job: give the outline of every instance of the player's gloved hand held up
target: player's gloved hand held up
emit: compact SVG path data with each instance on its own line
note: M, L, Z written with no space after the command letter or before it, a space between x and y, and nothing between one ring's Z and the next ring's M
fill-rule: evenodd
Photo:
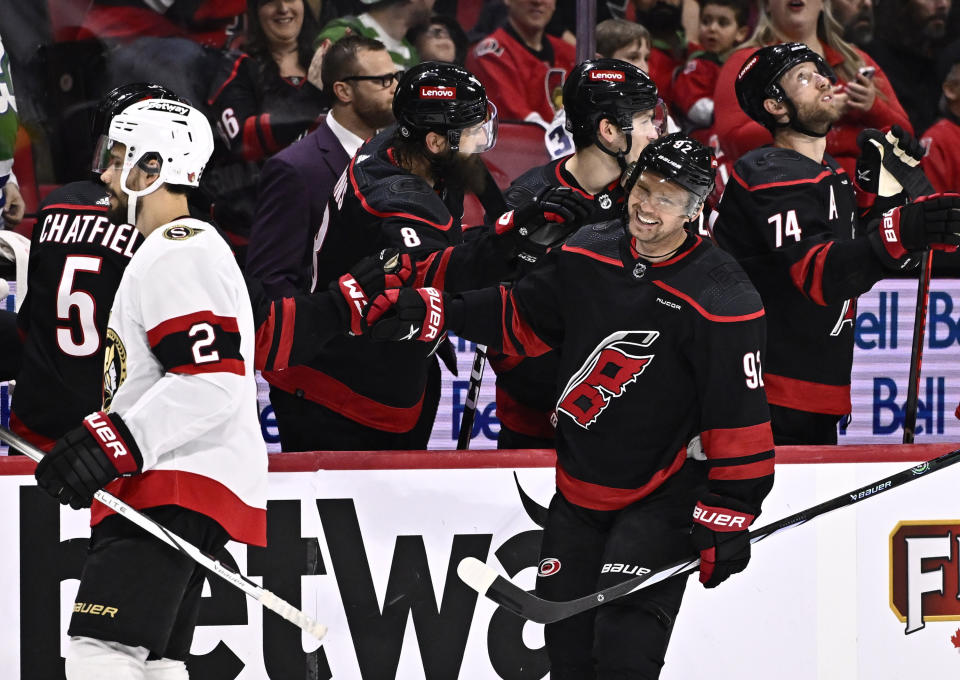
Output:
M734 574L742 571L746 568L751 556L748 528L756 516L746 505L732 499L720 497L714 494L708 494L695 506L691 536L692 544L700 554L700 582L707 588L715 587Z
M546 187L529 202L500 216L495 226L497 235L518 239L517 256L528 262L534 262L548 249L560 244L582 225L593 208L593 200L568 187Z
M335 293L334 298L344 303L339 305L344 322L349 324L349 334L360 335L363 331L362 318L370 297L385 289L398 288L409 285L413 281L414 269L410 256L390 247L360 260L345 274L330 284L330 290Z
M927 179L919 165L924 156L925 151L921 143L898 125L894 125L889 132L885 134L876 129L868 128L861 131L856 141L861 150L856 167L857 183L862 190L884 197L895 196L903 191L905 182L908 189L912 189L911 196L926 193Z
M141 471L143 463L141 453L131 433L119 415L96 412L86 417L81 426L69 432L56 442L52 450L38 463L35 474L38 485L61 503L76 509L90 506L96 492L118 477L135 475Z
M935 194L919 198L913 203L888 210L882 217L878 229L870 234L872 245L879 256L887 263L890 257L896 262L908 254L930 248L952 252L960 245L960 194Z
M372 299L366 311L364 322L364 328L374 340L389 341L416 341L433 342L445 332L445 315L443 293L435 288L402 288L383 291Z

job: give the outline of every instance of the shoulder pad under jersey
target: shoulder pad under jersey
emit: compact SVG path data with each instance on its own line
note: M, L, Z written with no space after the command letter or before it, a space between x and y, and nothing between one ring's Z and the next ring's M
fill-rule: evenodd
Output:
M619 246L620 241L624 236L624 227L622 218L618 218L597 223L585 225L576 231L564 244L563 249L568 251L571 249L586 250L606 258L610 258L620 261L621 257Z
M750 151L737 161L734 170L738 177L750 188L773 184L786 184L811 180L823 173L826 167L793 150L775 147L762 147Z
M350 179L354 194L365 211L378 217L403 216L447 229L452 218L449 210L440 197L425 180L394 165L385 154L363 155L362 149L350 166Z
M762 299L742 268L729 254L707 241L703 241L698 247L698 252L691 254L697 259L688 266L678 270L668 283L695 300L697 304L711 316L722 317L738 317L755 314L763 309Z
M514 180L505 192L504 196L510 208L514 208L533 199L537 194L545 188L560 185L556 172L556 165L563 159L559 159L546 164L529 169Z

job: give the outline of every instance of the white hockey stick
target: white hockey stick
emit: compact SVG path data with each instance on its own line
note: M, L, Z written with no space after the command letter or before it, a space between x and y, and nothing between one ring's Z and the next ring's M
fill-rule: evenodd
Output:
M104 490L98 490L94 496L101 503L170 546L178 550L260 603L264 607L272 611L320 640L326 635L327 628L273 593L259 586L240 573L212 558L190 543L171 532L153 520ZM38 463L44 456L43 452L19 436L0 426L0 438Z

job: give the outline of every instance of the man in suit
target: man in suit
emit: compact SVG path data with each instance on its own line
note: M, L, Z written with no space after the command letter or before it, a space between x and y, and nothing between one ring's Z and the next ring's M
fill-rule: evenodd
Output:
M330 112L316 130L270 158L263 167L258 190L258 205L251 233L247 259L247 273L261 280L266 293L272 297L290 296L310 290L313 284L315 240L318 246L325 234L327 201L337 181L363 141L393 122L392 103L397 84L395 67L384 45L377 40L357 35L350 35L335 43L324 57L322 77L324 87L333 103Z

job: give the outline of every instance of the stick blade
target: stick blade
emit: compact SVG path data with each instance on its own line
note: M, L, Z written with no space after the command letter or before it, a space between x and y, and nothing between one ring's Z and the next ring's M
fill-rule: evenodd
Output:
M499 575L494 570L481 561L474 557L467 557L461 560L457 568L457 573L460 579L468 586L483 596Z

